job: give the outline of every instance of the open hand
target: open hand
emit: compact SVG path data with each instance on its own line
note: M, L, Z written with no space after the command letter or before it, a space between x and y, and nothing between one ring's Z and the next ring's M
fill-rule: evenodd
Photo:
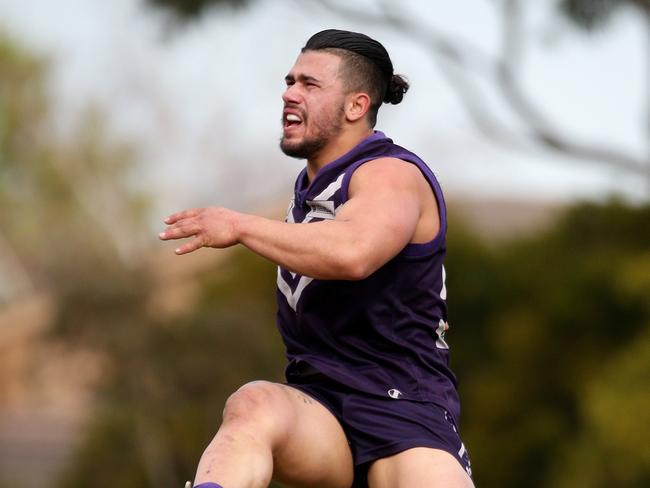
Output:
M176 254L180 255L192 252L202 247L224 248L232 246L238 243L235 221L238 214L231 210L220 207L207 207L187 210L173 214L163 221L169 226L158 235L161 240L168 240L194 237L190 240L175 250Z

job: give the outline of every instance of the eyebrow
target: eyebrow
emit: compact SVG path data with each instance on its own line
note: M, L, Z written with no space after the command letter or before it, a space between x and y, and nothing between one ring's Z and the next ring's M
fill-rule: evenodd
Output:
M316 78L312 76L303 74L299 74L297 77L298 81L303 82L313 82L318 83L321 81ZM295 76L291 74L287 74L285 77L285 81L288 82L293 82L297 79L296 78Z

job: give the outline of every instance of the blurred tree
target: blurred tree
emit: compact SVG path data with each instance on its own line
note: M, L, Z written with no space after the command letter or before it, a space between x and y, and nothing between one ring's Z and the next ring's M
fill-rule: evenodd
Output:
M650 424L650 353L650 323L636 341L620 351L615 352L612 359L592 378L580 387L579 410L585 426L572 443L563 446L562 456L555 461L550 484L559 488L581 486L600 488L615 486L628 487L645 487L650 485L650 448L647 441L647 429ZM646 296L650 296L650 289L646 289ZM646 267L645 271L650 277L650 270Z
M226 7L227 8L240 9L246 7L252 0L144 0L150 5L157 8L165 9L174 13L181 20L185 20L198 17L204 14L210 8Z
M134 162L132 147L111 141L103 125L101 114L90 109L76 131L72 127L70 137L62 138L51 126L49 101L46 95L47 62L32 55L0 31L0 306L40 293L52 297L54 303L64 303L67 296L73 296L80 290L99 291L91 307L88 302L79 302L76 316L84 318L82 323L66 323L66 327L92 327L95 323L105 327L104 334L111 330L111 318L119 315L120 305L133 302L133 285L145 281L138 269L142 256L141 240L146 231L143 222L147 207L147 199L130 187ZM62 350L72 350L74 343L63 341ZM32 359L38 369L39 354L35 353ZM117 308L100 308L108 301ZM23 324L12 324L19 330Z
M535 96L524 89L521 83L521 73L525 60L528 35L525 30L524 13L532 4L518 0L503 0L494 4L501 14L502 36L502 51L497 57L492 57L477 45L442 33L396 3L388 1L377 1L378 11L353 7L348 3L331 0L318 0L326 9L349 19L393 28L426 48L452 88L456 92L477 129L490 139L515 148L526 148L534 145L570 156L573 160L591 165L603 164L623 172L650 180L650 152L640 157L631 151L615 148L602 141L585 142L561 129L562 125L550 119L535 100ZM592 28L604 25L614 12L623 8L634 8L644 16L646 28L650 37L650 0L560 0L558 9L580 27ZM521 124L519 131L502 122L490 108L489 97L479 86L478 79L490 85ZM640 131L650 139L650 110Z
M472 455L477 486L512 486L545 487L555 486L624 487L645 487L650 479L650 448L643 438L648 419L650 355L646 353L650 331L650 254L650 206L630 208L614 201L604 205L577 205L554 228L542 235L491 247L481 247L469 236L453 230L449 236L448 283L453 364L461 380L460 390L464 408L463 435Z
M99 485L108 487L179 486L193 474L201 452L218 426L225 397L244 382L253 378L281 379L283 351L273 325L275 270L255 256L235 254L226 266L207 269L202 276L202 293L194 303L187 303L187 315L169 316L155 307L152 296L162 284L149 248L139 242L146 231L147 200L132 188L134 153L131 147L113 142L103 125L101 114L91 110L70 138L62 141L49 124L50 106L46 95L47 63L20 48L14 41L0 34L0 246L0 268L11 272L0 274L0 300L16 300L16 277L20 274L28 286L19 290L22 295L39 291L53 295L57 313L47 339L61 351L93 351L105 374L94 411L90 413L88 430L72 465L62 477L61 486ZM20 488L20 480L11 480L11 485ZM9 254L12 266L5 265Z
M590 30L604 26L613 16L616 12L625 7L629 6L633 6L639 9L642 14L650 17L650 1L646 0L561 0L560 7L570 19L583 28Z
M459 98L478 131L491 140L516 149L544 148L570 157L570 160L588 165L603 165L630 175L650 180L650 152L640 155L625 148L619 148L600 140L586 141L561 129L564 125L551 119L534 96L522 87L521 76L530 34L525 30L524 13L534 5L520 0L504 0L493 3L501 17L503 47L497 56L492 56L470 41L458 38L451 34L441 32L399 2L387 0L377 0L370 6L335 0L318 0L314 2L296 2L301 8L312 9L317 7L363 25L377 25L391 28L426 48L439 69ZM557 9L577 26L591 30L604 26L614 13L626 8L634 9L644 17L650 40L650 0L556 0ZM146 0L151 3L167 8L185 21L204 14L206 7L234 3L222 0L195 0L188 2L169 0ZM491 108L495 93L519 123L519 128L507 124ZM640 131L650 140L650 104ZM233 2L239 5L247 5L251 0ZM485 84L491 88L490 94L480 86Z
M460 389L464 407L462 431L471 453L477 486L496 487L603 486L642 487L650 480L650 455L644 439L650 393L648 389L650 317L650 226L650 206L630 208L614 201L604 205L579 205L569 211L554 228L540 235L490 246L454 225L449 236L448 282L453 366L461 380ZM193 473L199 454L218 426L220 411L227 395L245 381L256 378L281 379L282 347L272 324L274 267L243 249L217 266L205 268L199 277L201 285L197 300L181 317L149 316L141 303L151 286L137 280L100 280L69 295L62 302L57 331L73 343L91 345L110 357L109 377L102 390L102 406L77 457L60 486L71 487L92 483L104 486L170 486Z
M7 268L7 274L0 277L0 303L9 299L19 291L37 288L42 291L58 286L59 273L67 273L70 265L76 263L79 270L85 257L106 263L114 259L124 264L129 262L144 233L141 219L146 210L146 199L130 188L129 176L133 165L133 150L128 146L109 142L99 113L89 110L79 129L70 140L63 140L54 132L49 119L49 106L44 87L47 63L25 52L0 32L0 209L0 269Z
M58 299L58 311L51 337L71 347L91 348L101 355L106 377L84 441L59 486L68 487L90 485L130 487L177 486L194 471L199 454L216 429L225 397L244 381L256 378L280 379L283 349L271 323L274 311L274 269L269 264L245 251L233 253L230 260L205 268L199 276L199 294L182 315L170 316L151 306L156 277L137 248L122 248L123 222L135 222L134 234L147 208L128 185L132 152L110 143L96 113L74 139L63 144L54 137L47 121L48 104L42 87L46 66L5 39L0 44L0 230L8 247L36 286L48 288ZM478 486L593 486L642 487L650 482L650 455L645 439L650 393L648 389L650 322L650 206L629 207L615 201L600 205L577 205L565 214L556 226L541 235L490 246L452 224L449 237L448 281L453 365L459 375L464 408L463 434L471 452Z
M110 374L102 389L102 407L92 423L75 463L70 468L59 485L63 488L90 485L102 487L182 486L181 481L192 477L202 451L218 428L226 397L244 383L254 379L282 380L283 349L273 323L275 270L269 263L247 252L239 251L225 263L205 269L199 278L201 291L196 303L188 304L186 314L171 319L161 315L152 319L141 302L142 294L151 288L134 281L116 288L114 281L109 289L99 281L95 288L83 287L63 301L57 329L68 341L99 349L110 358Z

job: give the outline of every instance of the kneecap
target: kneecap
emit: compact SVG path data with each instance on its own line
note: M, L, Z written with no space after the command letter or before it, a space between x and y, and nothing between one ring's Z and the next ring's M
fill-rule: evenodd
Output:
M286 402L285 394L282 390L282 386L266 381L254 381L244 385L232 394L226 402L223 413L224 422L237 421L244 421L259 424L272 423L277 420L277 413L282 411L282 404Z

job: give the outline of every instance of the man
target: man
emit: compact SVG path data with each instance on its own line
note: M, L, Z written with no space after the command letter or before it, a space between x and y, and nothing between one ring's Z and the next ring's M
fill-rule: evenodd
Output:
M203 247L225 248L239 243L278 265L278 326L288 351L287 385L258 381L243 386L226 401L222 425L200 460L194 486L212 488L266 487L273 478L290 486L343 488L353 486L377 488L414 487L472 487L468 456L457 432L459 405L444 336L447 327L443 260L445 252L446 213L441 190L432 172L419 158L373 129L381 103L399 103L409 86L402 77L394 74L391 61L382 44L362 34L328 29L311 37L286 77L281 148L289 156L307 159L306 168L300 173L285 223L220 208L186 210L168 217L161 239L193 238L175 251L181 255Z

